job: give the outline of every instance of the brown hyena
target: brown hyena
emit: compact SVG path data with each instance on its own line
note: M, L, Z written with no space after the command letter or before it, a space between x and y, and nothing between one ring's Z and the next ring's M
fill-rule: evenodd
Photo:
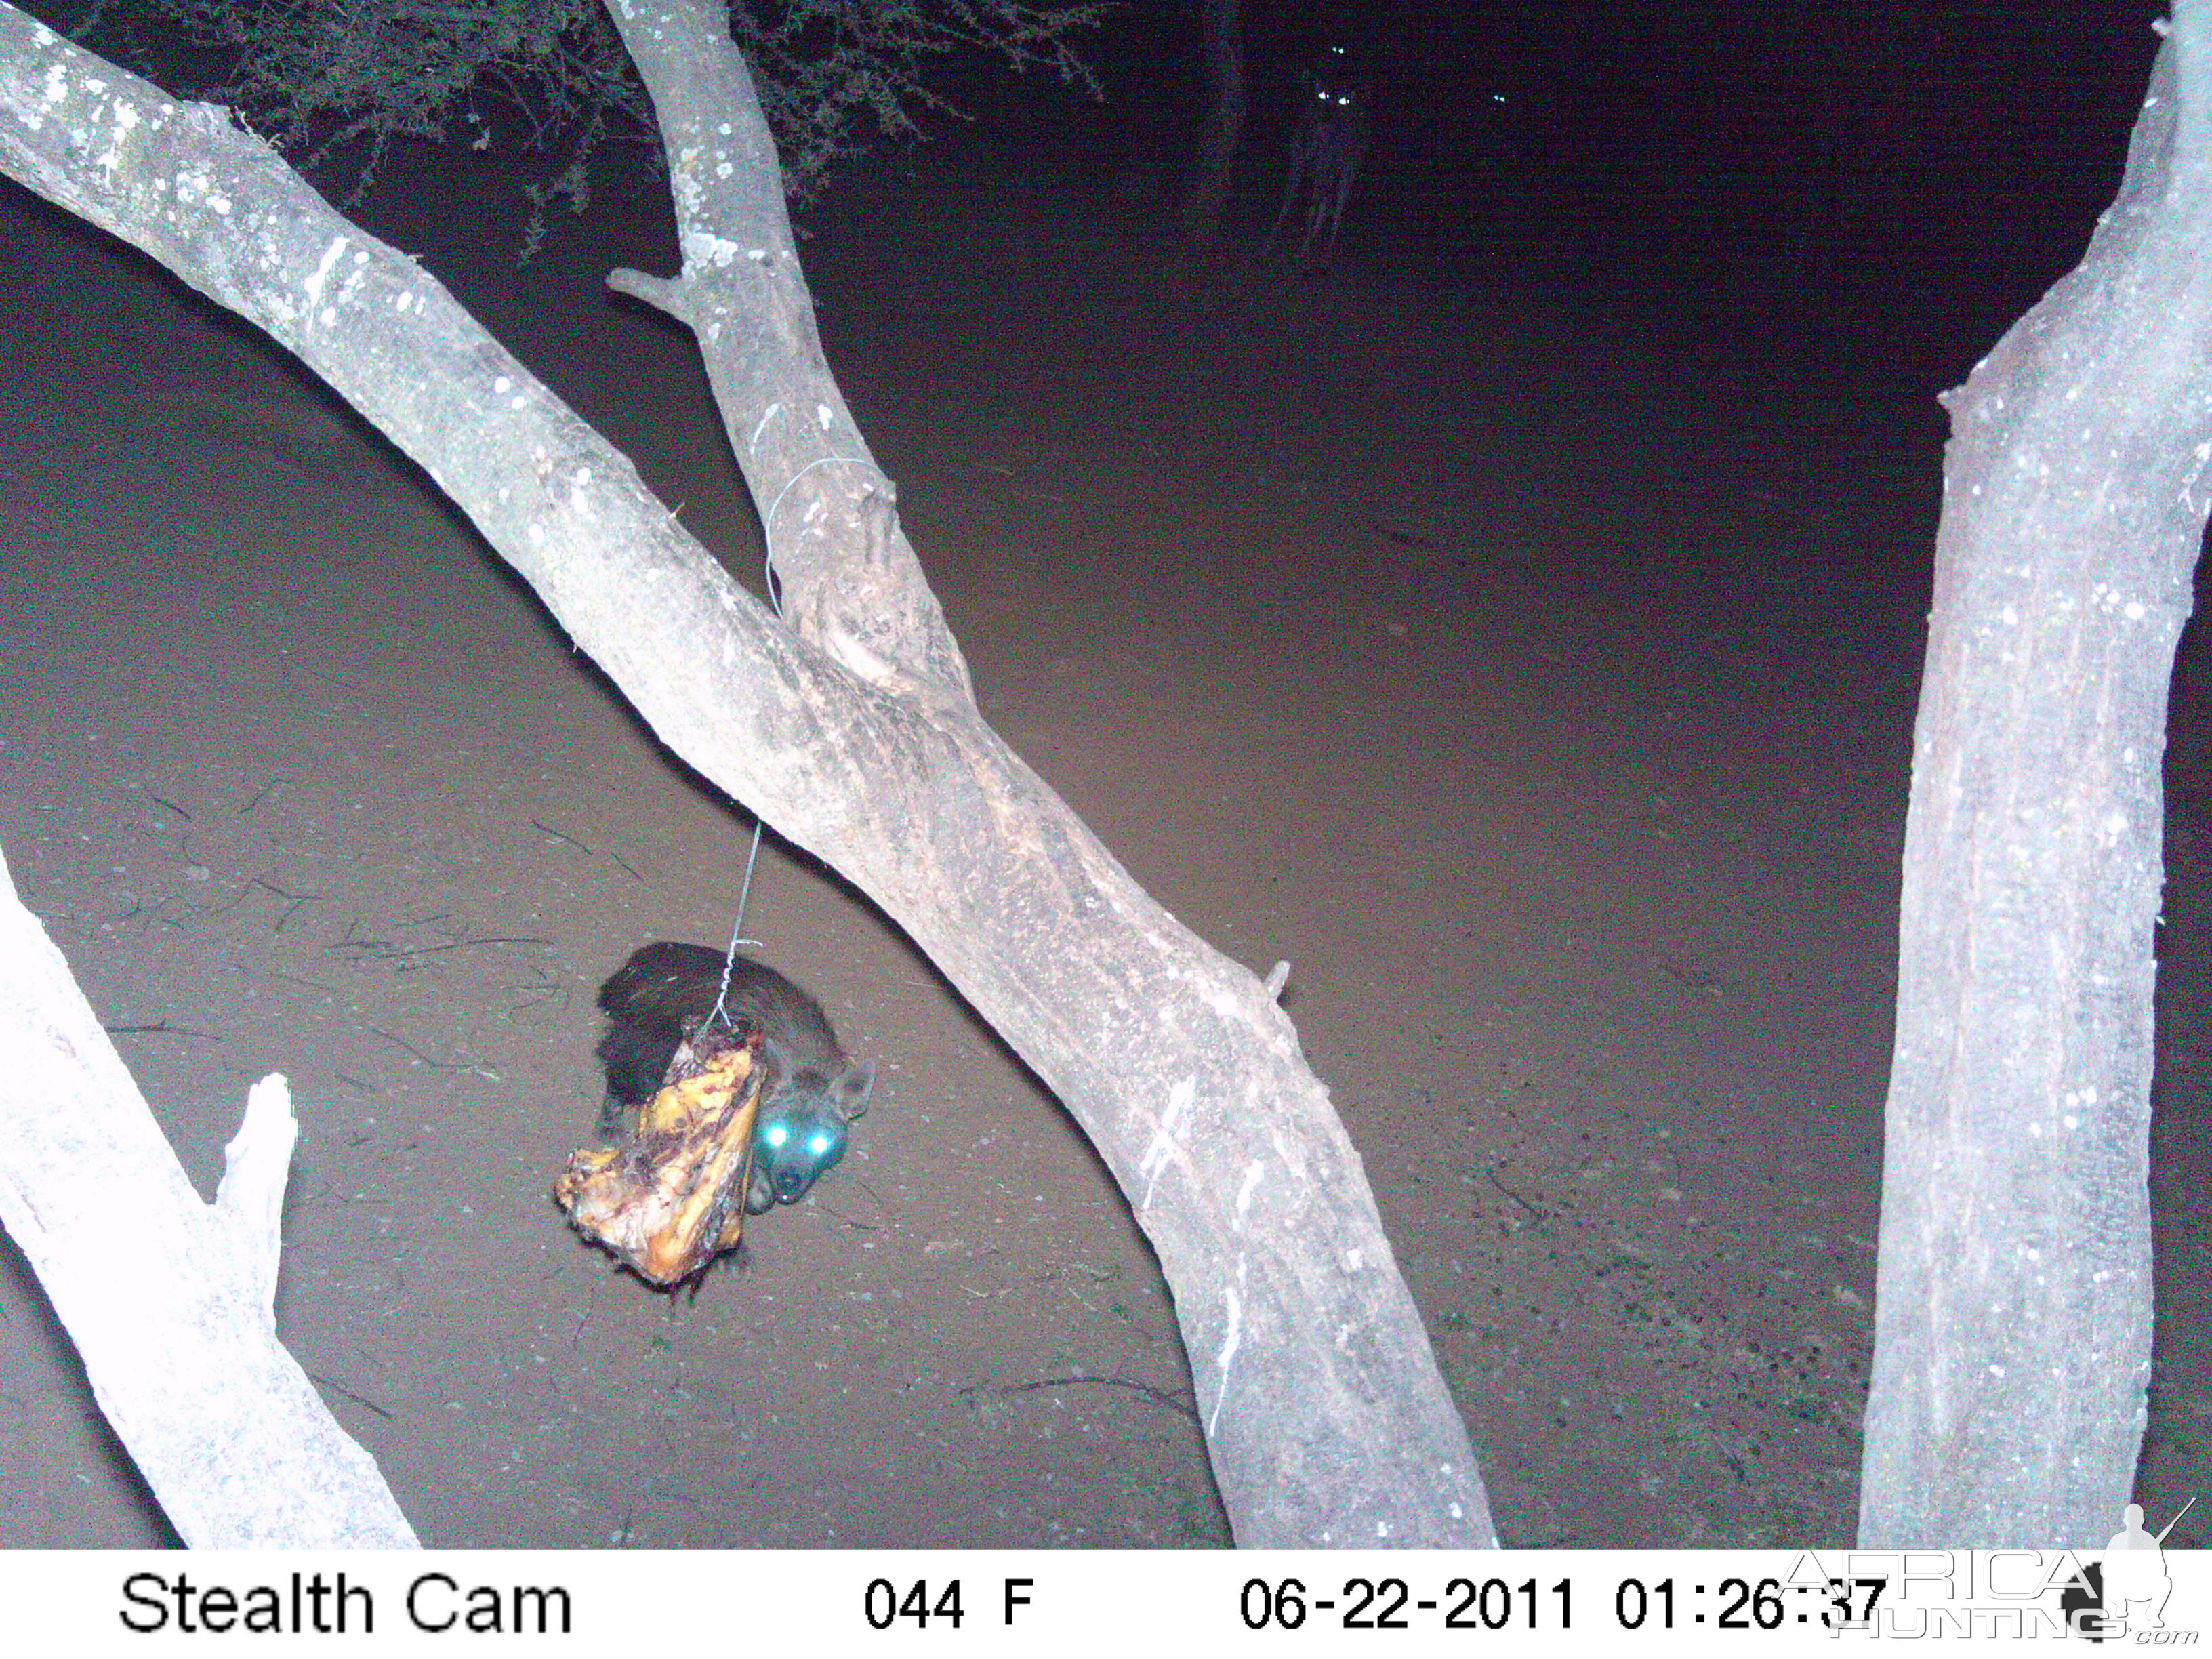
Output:
M754 1214L799 1200L848 1150L850 1123L865 1112L872 1091L873 1064L848 1061L820 1004L782 974L740 955L732 961L723 1014L739 1035L758 1031L768 1070L756 1124L746 1210ZM606 1073L607 1088L599 1127L610 1133L619 1127L623 1111L648 1102L661 1085L674 1051L710 1017L721 990L725 953L708 947L664 941L640 948L602 987L597 1002L608 1016L608 1028L595 1051Z

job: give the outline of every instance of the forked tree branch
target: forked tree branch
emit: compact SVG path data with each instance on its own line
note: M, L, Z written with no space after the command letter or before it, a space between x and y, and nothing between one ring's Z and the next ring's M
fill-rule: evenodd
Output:
M1359 1161L1283 1012L1253 975L1210 949L1150 899L1091 834L975 713L963 665L821 359L763 123L714 5L618 6L617 19L666 121L686 266L651 296L696 326L791 600L789 628L750 600L641 487L629 465L565 410L415 264L337 217L264 146L206 106L178 106L0 3L0 169L137 245L301 357L431 474L678 755L875 898L1062 1099L1127 1193L1172 1287L1217 1478L1240 1544L1287 1547L1474 1546L1495 1543L1480 1472L1378 1219Z
M201 1202L56 947L21 902L0 859L0 1218L32 1265L76 1346L98 1402L182 1539L197 1548L406 1548L417 1541L367 1452L340 1429L296 1361L277 1340L273 1317L282 1200L296 1126L281 1076L255 1084L214 1206Z

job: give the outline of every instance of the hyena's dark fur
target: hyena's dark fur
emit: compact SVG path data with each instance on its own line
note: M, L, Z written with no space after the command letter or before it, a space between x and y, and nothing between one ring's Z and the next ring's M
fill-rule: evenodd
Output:
M778 971L739 955L732 962L723 1010L738 1031L758 1030L768 1069L755 1129L752 1170L745 1207L750 1214L799 1200L847 1152L849 1123L865 1112L872 1091L873 1064L848 1060L824 1012L812 997ZM708 947L666 942L642 946L602 986L597 1002L608 1016L608 1029L595 1050L608 1079L599 1126L610 1133L619 1127L623 1111L649 1101L661 1085L674 1051L712 1013L721 986L725 953Z

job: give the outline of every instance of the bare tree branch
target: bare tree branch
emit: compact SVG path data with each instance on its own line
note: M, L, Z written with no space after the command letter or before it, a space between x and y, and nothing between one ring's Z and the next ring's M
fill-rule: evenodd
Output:
M273 1317L282 1199L296 1128L283 1077L255 1084L214 1206L200 1201L58 951L20 900L0 859L0 1219L24 1252L76 1346L99 1404L186 1544L201 1548L406 1548L417 1541L367 1452L339 1428L296 1361L277 1340Z
M667 122L686 266L672 286L641 284L697 328L787 592L788 629L744 595L641 487L628 464L565 410L416 266L336 216L261 144L206 106L178 106L0 4L0 166L59 204L125 236L299 355L429 471L677 752L779 830L853 878L896 920L1068 1106L1131 1199L1172 1285L1218 1480L1240 1542L1257 1546L1468 1546L1495 1543L1480 1473L1378 1220L1360 1164L1284 1015L1257 980L1167 915L974 711L961 662L820 357L758 108L712 6L627 6L619 21Z

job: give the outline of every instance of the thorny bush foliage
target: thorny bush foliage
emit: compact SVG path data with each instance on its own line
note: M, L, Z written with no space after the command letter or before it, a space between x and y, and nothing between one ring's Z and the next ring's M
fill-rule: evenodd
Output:
M489 148L495 133L486 109L501 107L532 150L566 149L561 171L532 186L533 250L545 202L563 195L580 213L588 199L588 159L608 136L656 138L648 99L599 0L97 0L75 34L118 34L143 58L144 24L177 29L220 69L191 94L228 103L283 149L305 151L308 167L364 143L352 202L368 189L393 137L447 138L457 121L474 129L473 147ZM1014 0L735 0L728 13L733 35L747 58L781 160L787 191L804 201L820 185L832 161L860 147L854 127L865 110L884 135L913 134L918 108L956 113L921 81L923 59L967 47L994 54L1017 70L1042 67L1097 95L1097 79L1064 42L1073 30L1097 25L1109 6L1102 0L1037 6Z

